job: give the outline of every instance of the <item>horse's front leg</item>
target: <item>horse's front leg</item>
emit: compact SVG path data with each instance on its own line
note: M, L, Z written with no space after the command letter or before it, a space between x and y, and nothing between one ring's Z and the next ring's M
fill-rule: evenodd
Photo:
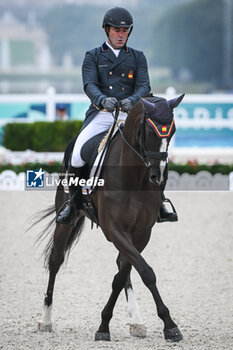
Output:
M159 293L156 282L156 278L155 274L153 270L147 263L133 244L128 238L127 235L124 235L115 228L112 228L111 235L112 241L118 250L121 254L123 256L133 265L138 272L141 278L145 285L150 291L154 299L157 309L157 313L160 318L164 323L164 336L167 341L177 342L183 339L182 335L176 324L171 317L169 310L163 301Z
M129 314L131 319L130 324L130 333L132 336L139 337L141 338L146 337L146 328L141 317L138 304L135 295L131 280L130 273L131 275L131 271L129 271L127 278L127 280L125 286L125 292L127 301L128 309ZM121 255L119 254L117 259L117 263L119 270L121 265L122 261Z

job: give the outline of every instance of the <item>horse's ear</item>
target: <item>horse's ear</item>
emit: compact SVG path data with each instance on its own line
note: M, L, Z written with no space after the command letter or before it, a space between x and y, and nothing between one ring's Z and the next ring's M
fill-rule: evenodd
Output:
M178 97L171 100L169 100L169 104L172 109L176 108L181 102L183 99L185 95L186 94L183 94Z
M140 98L140 100L142 104L144 111L148 114L149 114L153 111L155 107L154 103L152 103L148 101L143 98Z

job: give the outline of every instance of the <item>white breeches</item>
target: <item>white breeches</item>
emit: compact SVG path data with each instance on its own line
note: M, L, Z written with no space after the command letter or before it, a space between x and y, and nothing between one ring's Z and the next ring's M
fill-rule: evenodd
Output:
M110 128L114 121L114 119L111 113L103 111L99 111L98 113L93 119L82 131L77 138L75 143L71 160L71 165L74 167L81 167L86 164L85 163L81 157L81 150L83 145L90 139L94 136L98 134L108 130ZM127 114L120 111L118 119L124 120L127 118Z

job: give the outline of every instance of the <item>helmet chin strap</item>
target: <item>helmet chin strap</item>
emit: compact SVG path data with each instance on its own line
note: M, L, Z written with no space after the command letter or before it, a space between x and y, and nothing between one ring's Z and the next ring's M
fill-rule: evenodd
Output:
M110 42L112 47L113 47L113 44L109 36L109 28L110 30L109 26L105 26L105 31L109 41Z

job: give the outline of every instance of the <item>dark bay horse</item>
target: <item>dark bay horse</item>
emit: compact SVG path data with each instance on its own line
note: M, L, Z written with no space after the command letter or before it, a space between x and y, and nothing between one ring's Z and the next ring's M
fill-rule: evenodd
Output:
M162 300L156 285L156 277L153 270L142 257L141 253L148 243L150 239L152 227L156 223L161 202L161 187L166 177L169 142L175 130L173 110L182 100L185 95L169 101L159 97L156 101L152 98L142 99L136 104L127 118L123 129L113 139L107 152L101 177L104 181L103 188L92 192L91 196L98 213L99 225L107 239L114 244L119 253L117 263L119 271L113 278L111 294L101 314L101 323L95 336L95 340L110 340L109 324L112 317L115 304L121 291L125 288L127 297L134 319L134 327L130 330L133 335L139 336L140 332L135 331L135 327L141 322L133 292L130 276L132 266L136 269L145 285L150 291L155 302L158 315L164 323L164 336L167 341L176 342L182 340L182 334L170 315L169 310ZM51 331L51 315L53 292L56 275L65 258L69 253L71 248L76 242L82 230L85 215L81 214L73 225L56 224L55 231L49 242L45 251L45 258L49 271L49 281L44 303L42 318L39 324L39 329L45 331ZM62 204L67 200L67 195L60 184L56 194L55 206L44 217L58 211ZM62 174L65 170L63 164Z

